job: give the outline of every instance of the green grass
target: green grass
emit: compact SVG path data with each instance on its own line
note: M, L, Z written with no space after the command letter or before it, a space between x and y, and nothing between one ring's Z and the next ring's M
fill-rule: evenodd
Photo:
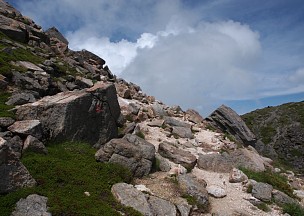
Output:
M11 75L11 69L15 69L19 71L24 71L24 68L14 66L9 63L12 61L27 61L31 62L35 64L39 64L43 62L45 60L44 59L38 56L33 54L30 50L21 48L15 48L17 49L13 49L8 53L1 51L0 54L0 74L1 74L9 78ZM5 48L11 48L11 46L0 42L0 50L4 49ZM2 34L0 38L5 38Z
M29 153L23 157L22 161L32 175L38 183L36 187L29 189L22 189L16 192L5 195L0 195L0 209L1 215L9 215L15 204L21 197L25 197L32 193L36 193L48 197L48 202L49 210L54 216L59 215L120 215L117 211L123 212L127 215L141 215L133 209L124 207L116 202L110 191L112 185L119 182L130 182L132 177L129 171L121 166L115 164L103 163L99 163L95 161L94 156L95 150L86 144L78 143L66 142L59 144L53 144L48 147L49 154L47 156L31 153ZM90 197L84 194L86 191L90 193Z
M262 202L262 203L256 205L257 208L265 212L270 212L271 210L267 204Z
M266 126L261 128L261 132L262 140L264 144L269 144L272 140L272 139L276 133L276 131L273 127L269 126Z
M137 131L135 135L143 139L145 139L145 136L143 132L142 131L138 131L138 133Z
M240 168L248 177L250 179L257 180L255 181L267 183L272 185L275 189L279 190L285 193L291 197L294 198L293 192L292 188L288 185L286 177L279 175L281 174L271 172L270 170L267 170L263 172L257 172L244 168Z
M294 204L287 204L283 205L283 213L287 213L292 216L303 216L304 214L304 208L298 204L296 203L292 203Z
M14 113L10 111L9 110L13 108L14 108L14 106L10 106L5 104L6 101L8 101L8 99L11 95L10 93L2 92L0 92L0 117L10 117L14 118Z

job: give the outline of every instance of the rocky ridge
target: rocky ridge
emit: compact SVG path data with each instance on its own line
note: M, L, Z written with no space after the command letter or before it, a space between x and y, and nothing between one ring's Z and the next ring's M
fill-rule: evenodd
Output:
M272 197L284 203L298 201L264 183L252 181L237 168L242 167L257 171L275 171L271 159L262 156L254 149L255 137L236 113L229 108L222 106L205 120L196 110L183 111L179 106L168 106L151 96L146 95L139 86L114 76L101 58L86 50L73 51L68 48L68 42L55 27L44 32L39 26L3 1L0 0L1 16L0 31L6 35L1 35L1 54L10 56L9 67L0 77L1 91L12 94L6 102L8 106L14 106L15 117L0 116L0 173L4 180L0 182L1 194L16 190L23 187L32 186L36 183L20 160L23 154L30 149L47 156L47 150L44 145L48 140L70 140L87 142L96 148L95 159L103 163L109 162L121 164L129 169L135 177L133 184L119 183L112 186L112 194L122 204L133 208L145 215L283 215L282 210L275 202L269 205L271 212L265 212L256 207L256 203L268 202ZM16 204L16 208L12 215L49 215L46 203L48 198L35 195L31 195ZM26 52L26 56L32 56L34 60L17 56L19 52ZM301 180L299 180L298 194L304 193ZM233 135L238 140L229 140L225 132ZM298 179L291 174L286 174L292 182ZM252 186L252 193L246 192ZM219 130L213 130L214 126Z

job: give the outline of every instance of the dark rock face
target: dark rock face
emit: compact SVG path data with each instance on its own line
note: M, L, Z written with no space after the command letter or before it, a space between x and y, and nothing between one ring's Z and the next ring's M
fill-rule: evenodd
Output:
M117 163L122 165L126 167L133 173L135 177L141 177L145 175L148 175L152 167L152 163L154 159L155 155L155 147L150 143L134 135L128 134L122 139L113 139L107 143L96 152L95 157L97 161Z
M116 138L118 134L116 123L120 115L120 108L117 99L115 87L112 85L101 83L97 83L95 86L89 89L79 91L59 93L57 95L45 97L37 102L19 107L16 113L17 118L21 120L32 119L39 119L42 125L44 134L47 134L49 139L60 140L64 140L85 141L98 147L113 138Z
M206 120L224 132L226 132L234 136L237 140L238 141L246 145L246 146L250 145L254 146L256 142L256 138L255 136L247 126L245 123L237 113L230 108L224 105L222 105L209 116Z
M25 167L19 160L17 156L13 151L7 144L7 143L4 139L0 138L0 177L1 175L0 182L0 194L7 193L11 192L23 187L30 187L35 185L36 183L35 181L31 176L28 171Z

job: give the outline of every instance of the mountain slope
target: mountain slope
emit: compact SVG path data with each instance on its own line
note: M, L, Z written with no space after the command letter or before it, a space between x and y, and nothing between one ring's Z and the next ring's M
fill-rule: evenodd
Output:
M268 107L263 109L259 109L244 115L242 117L248 126L264 144L260 143L257 147L257 150L264 155L279 159L299 171L304 172L304 105L304 101L300 102L294 103L288 103L274 107Z

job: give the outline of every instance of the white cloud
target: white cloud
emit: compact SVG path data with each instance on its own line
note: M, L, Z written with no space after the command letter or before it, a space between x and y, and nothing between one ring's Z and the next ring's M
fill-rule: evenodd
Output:
M271 3L250 7L254 3L246 2L241 4L234 0L214 0L201 3L193 1L171 0L132 0L128 1L120 0L109 1L105 0L55 0L51 1L43 0L11 0L18 2L20 9L46 28L54 25L61 29L68 39L72 49L88 49L105 59L110 68L114 73L140 85L149 94L154 95L169 104L179 104L185 108L192 107L199 109L204 115L214 109L224 101L248 99L258 99L264 97L304 92L303 45L301 36L303 31L302 24L292 31L281 31L276 17L261 17L256 17L252 20L247 15L257 15L266 8L272 8L277 4ZM253 22L246 24L237 22L229 19L232 14L235 19L234 13L241 15L241 20L246 19ZM280 20L285 22L289 25L290 19L281 16ZM258 28L260 32L253 31ZM295 68L301 68L295 72Z

